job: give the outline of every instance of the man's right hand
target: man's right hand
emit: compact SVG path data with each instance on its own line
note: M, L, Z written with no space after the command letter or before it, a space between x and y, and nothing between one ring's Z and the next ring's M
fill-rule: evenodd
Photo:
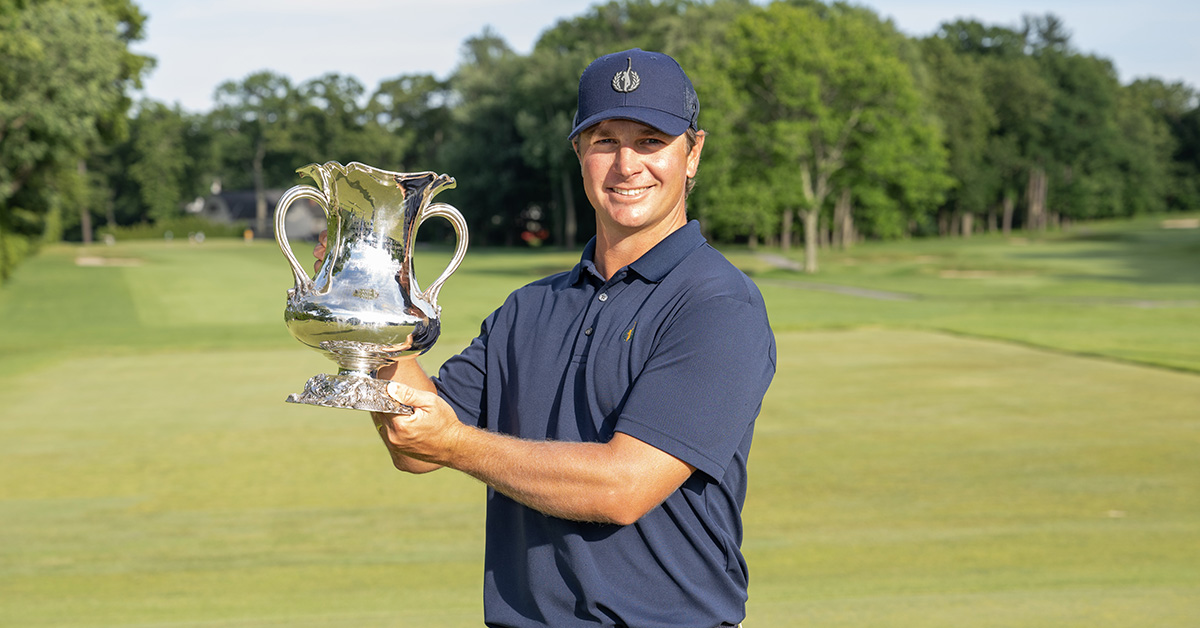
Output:
M314 248L313 255L317 260L314 264L314 273L319 273L321 265L323 264L327 249L327 242L328 234L327 230L324 230L319 233L317 245Z

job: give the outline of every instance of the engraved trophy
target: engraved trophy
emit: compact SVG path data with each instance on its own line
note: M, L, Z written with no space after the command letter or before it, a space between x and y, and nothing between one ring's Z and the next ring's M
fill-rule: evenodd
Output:
M435 194L456 185L454 178L429 172L393 173L355 162L344 165L332 162L304 166L296 171L315 180L319 187L298 184L281 197L275 213L275 237L294 274L295 287L289 290L283 318L291 334L302 343L325 354L339 365L337 375L321 373L308 380L302 393L289 395L287 402L411 415L412 409L393 400L386 392L387 381L377 379L374 372L403 358L424 353L436 342L440 331L438 291L463 260L467 246L467 224L458 210L443 203L429 204ZM311 199L324 210L327 218L327 252L320 268L312 279L293 254L284 227L288 207L300 198ZM436 216L449 220L458 236L453 257L441 275L425 290L419 288L413 265L414 238L421 223Z

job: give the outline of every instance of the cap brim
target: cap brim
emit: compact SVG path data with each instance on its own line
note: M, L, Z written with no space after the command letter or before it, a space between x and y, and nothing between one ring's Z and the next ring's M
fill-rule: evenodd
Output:
M665 134L672 136L678 136L684 134L691 125L690 120L656 109L631 106L610 108L589 117L577 124L568 137L571 141L582 131L605 120L618 119L631 120L645 124Z

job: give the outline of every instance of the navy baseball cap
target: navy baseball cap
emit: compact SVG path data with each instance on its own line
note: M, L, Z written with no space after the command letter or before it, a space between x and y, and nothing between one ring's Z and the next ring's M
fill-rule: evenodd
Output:
M699 131L698 123L699 103L693 85L679 64L667 54L632 49L599 57L587 67L580 78L578 97L578 108L574 120L574 127L567 139L573 140L581 131L604 120L625 119L640 122L671 136L680 136L689 128Z

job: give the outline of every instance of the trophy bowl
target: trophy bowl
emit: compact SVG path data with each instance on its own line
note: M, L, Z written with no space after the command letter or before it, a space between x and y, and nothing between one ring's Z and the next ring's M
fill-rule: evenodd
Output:
M338 374L318 374L308 380L302 393L289 395L287 402L332 407L409 414L413 409L394 401L386 392L387 381L375 377L380 368L424 353L436 342L440 331L440 309L436 298L443 284L459 266L467 250L467 224L458 210L443 203L430 204L433 195L455 186L454 178L433 172L401 173L386 171L355 162L346 165L332 162L303 166L298 172L315 180L319 186L297 185L280 198L275 215L275 238L294 272L295 286L289 290L283 318L290 333L302 343L326 355L338 364ZM327 218L327 246L325 258L312 279L293 254L283 225L288 207L300 198L310 199L323 209ZM414 270L413 254L416 232L421 224L433 216L448 219L456 233L456 247L450 263L428 289L420 290Z

